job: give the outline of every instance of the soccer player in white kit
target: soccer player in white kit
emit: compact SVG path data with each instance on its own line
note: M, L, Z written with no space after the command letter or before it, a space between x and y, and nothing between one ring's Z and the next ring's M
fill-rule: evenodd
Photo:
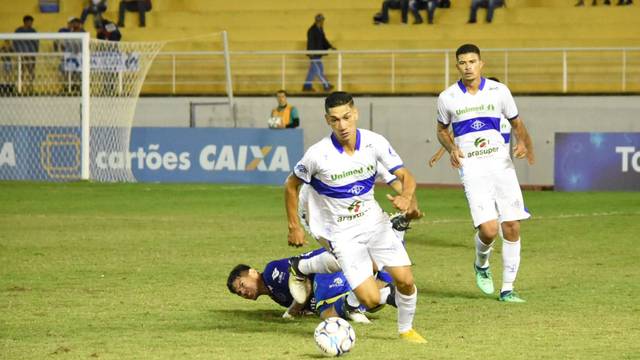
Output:
M325 99L326 121L333 132L309 148L285 183L285 202L289 229L288 240L289 245L298 247L305 244L304 233L298 217L298 189L304 183L310 184L313 190L309 193L310 229L323 245L335 255L343 272L360 303L371 310L381 303L380 293L373 276L373 261L387 271L392 277L397 289L395 298L398 309L398 329L400 338L412 342L423 343L427 341L412 327L417 300L417 293L411 268L411 262L402 242L394 233L388 218L374 198L373 190L376 174L376 165L379 161L402 182L402 193L396 196L388 196L395 208L403 212L414 211L415 180L386 139L380 135L367 130L357 128L358 111L350 94L343 92L334 92Z
M508 119L518 140L513 153L516 158L526 158L531 166L535 162L531 139L520 117L511 93L505 85L482 77L481 73L483 65L478 47L467 43L456 50L456 66L461 76L460 80L439 94L437 108L438 138L443 147L449 152L452 165L459 169L460 177L464 187L474 225L479 230L475 235L476 254L475 263L476 284L487 296L495 291L489 264L489 256L501 226L503 241L502 249L503 267L503 281L499 297L500 301L517 303L525 301L516 294L513 288L520 262L520 220L531 217L525 209L522 195L508 147L500 131L500 115ZM453 128L453 142L448 130L450 124Z

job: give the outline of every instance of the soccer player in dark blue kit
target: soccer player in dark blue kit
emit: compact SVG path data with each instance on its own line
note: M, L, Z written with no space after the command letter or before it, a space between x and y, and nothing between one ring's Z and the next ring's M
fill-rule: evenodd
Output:
M269 262L265 267L264 272L260 272L250 266L242 264L236 266L229 275L227 283L230 292L238 295L246 299L254 300L263 295L267 295L274 301L288 310L282 316L289 319L298 316L316 313L323 319L330 317L337 316L360 323L366 323L370 322L362 312L346 312L344 304L347 295L351 289L341 272L326 274L316 274L309 277L308 287L313 287L313 293L304 304L297 303L293 298L289 290L288 283L290 267L288 258ZM378 272L379 286L384 287L389 286L389 304L393 306L394 292L390 276L383 272ZM307 259L328 254L324 248L300 255L301 260Z

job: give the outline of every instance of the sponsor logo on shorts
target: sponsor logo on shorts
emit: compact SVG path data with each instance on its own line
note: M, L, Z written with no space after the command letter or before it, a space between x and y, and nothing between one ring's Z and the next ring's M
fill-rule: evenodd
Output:
M334 279L333 283L329 285L329 288L333 288L340 287L344 284L344 281L342 280L343 279L338 277Z

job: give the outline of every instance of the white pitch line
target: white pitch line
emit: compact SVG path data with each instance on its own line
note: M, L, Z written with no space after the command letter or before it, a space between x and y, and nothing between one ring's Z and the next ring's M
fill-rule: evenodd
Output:
M586 213L564 214L549 216L539 216L533 215L528 221L543 220L551 220L562 219L577 218L594 217L613 216L628 215L635 216L639 216L640 212L624 212L615 211L611 212L602 212ZM466 219L443 219L429 220L423 219L414 221L418 223L435 224L458 223L467 223L471 222L471 218Z

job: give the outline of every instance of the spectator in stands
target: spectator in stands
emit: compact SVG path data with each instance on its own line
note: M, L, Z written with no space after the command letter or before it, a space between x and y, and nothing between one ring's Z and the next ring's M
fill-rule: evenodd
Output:
M619 0L617 4L617 6L626 5L632 5L633 1L631 0Z
M101 27L102 15L107 9L107 0L89 0L88 6L84 8L81 14L80 20L83 25L90 13L94 16L94 26L97 30Z
M472 24L477 22L477 12L480 7L487 9L486 22L491 23L492 22L494 10L499 7L506 6L504 0L472 0L471 5L470 15L468 23Z
M451 6L451 1L449 0L440 0L439 3L438 7L443 8L450 8Z
M281 128L295 128L299 126L300 119L297 108L289 104L287 100L287 94L285 90L278 90L276 94L278 106L271 111L271 119L269 123L269 127L274 129Z
M435 10L438 6L440 1L438 0L410 0L409 7L415 19L413 24L419 24L423 23L423 20L419 13L419 10L424 9L426 10L428 24L433 24Z
M389 9L401 9L401 15L402 23L406 24L408 19L409 5L409 0L383 0L381 12L375 14L373 19L375 24L387 24L389 21Z
M0 59L2 62L2 71L0 74L0 97L6 96L15 93L15 85L13 79L13 63L12 58L10 55L13 51L11 43L9 40L5 40L0 48Z
M100 29L99 27L97 31L97 38L102 40L115 41L120 41L122 36L116 24L107 19L102 19Z
M85 32L80 19L76 17L69 17L66 27L63 27L58 30L59 33L78 32ZM65 51L65 48L69 47L80 48L80 40L66 40L62 41L57 39L53 44L54 51ZM77 45L74 43L78 43Z
M145 13L152 9L152 5L151 0L121 0L119 6L118 27L124 27L125 11L137 11L139 14L139 27L146 27Z
M80 85L81 75L80 71L81 63L79 54L82 52L82 44L81 40L75 39L66 39L64 40L57 40L53 42L54 51L64 52L61 58L59 69L62 79L61 83L65 84L64 90L69 92L80 93ZM85 31L79 18L73 17L68 19L67 26L59 29L59 33L80 32L84 32Z
M317 14L315 17L315 23L307 30L307 50L326 50L335 49L327 39L324 33L323 26L325 17L321 14ZM312 82L316 76L319 78L325 91L329 91L334 88L325 77L322 59L323 54L309 54L310 65L302 91L313 91Z
M36 56L20 56L21 70L22 74L26 78L21 80L31 86L35 78ZM39 50L39 40L13 40L13 48L16 53L37 53ZM23 26L19 27L14 31L17 33L36 33L37 31L33 26L34 18L30 15L25 15L23 18Z

